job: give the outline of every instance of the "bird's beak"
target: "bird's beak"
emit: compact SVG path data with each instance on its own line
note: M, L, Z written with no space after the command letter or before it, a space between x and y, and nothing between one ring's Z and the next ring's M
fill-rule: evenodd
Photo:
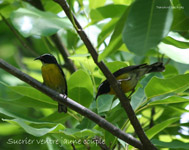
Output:
M38 57L33 60L41 60L41 56Z

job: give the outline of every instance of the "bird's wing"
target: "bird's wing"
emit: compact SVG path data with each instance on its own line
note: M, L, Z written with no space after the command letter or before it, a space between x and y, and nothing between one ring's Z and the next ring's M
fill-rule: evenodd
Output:
M131 77L128 77L128 78L116 80L119 82L127 81L131 80Z
M65 75L60 65L57 63L58 66L62 75L63 75L64 80L66 89L63 91L62 90L63 94L66 94L67 96L67 83Z
M137 69L142 68L148 65L146 64L142 64L140 65L130 66L122 68L112 74L116 77L117 77L123 74Z

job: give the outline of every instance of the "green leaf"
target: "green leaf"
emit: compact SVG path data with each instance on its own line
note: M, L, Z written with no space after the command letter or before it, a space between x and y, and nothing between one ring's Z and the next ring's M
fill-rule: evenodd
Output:
M173 38L174 37L169 37L169 36L165 38L162 42L166 44L176 46L176 47L185 49L189 47L189 42L187 42L179 41Z
M2 2L1 0L0 8L0 12L5 18L9 18L11 13L13 12L11 11L15 11L14 10L19 8L20 7L19 3L12 0L5 0L7 1L4 0ZM0 19L1 21L1 16Z
M12 75L8 74L3 74L3 72L1 77L3 82L0 81L2 85L6 85L4 86L11 85L12 86L21 84L25 83L23 81L19 79Z
M77 70L77 71L73 73L68 81L68 86L69 84L68 88L71 89L77 87L82 87L88 89L91 94L93 94L93 88L92 90L93 85L89 75L84 71L82 70Z
M146 87L145 90L146 95L148 99L150 99L154 97L170 93L177 92L185 91L188 87L189 89L189 74L183 74L185 75L180 75L170 78L166 79L162 79L155 77L152 78Z
M175 61L180 63L189 64L189 48L185 49L178 48L172 45L164 44L165 43L160 43L158 47L159 47L161 53L165 54L166 55Z
M94 9L98 7L103 6L105 4L106 0L99 0L101 1L97 0L89 0L89 5L90 9Z
M57 3L53 1L49 0L42 0L42 4L43 4L45 10L48 11L52 12L56 14L62 11L62 10L61 6Z
M89 91L88 89L81 87L75 87L77 88L73 88L69 90L69 97L73 99L80 104L86 107L89 107L93 99L93 97Z
M99 114L103 112L106 112L110 110L111 108L114 96L110 95L102 95L98 97L97 100L97 110Z
M117 23L117 18L115 19L113 19L108 23L104 26L101 32L98 37L98 48L105 40L112 32L114 28L116 23Z
M0 134L2 136L11 136L15 134L20 134L21 131L19 127L15 125L7 123L0 123L0 129L1 127Z
M0 100L3 101L13 101L21 98L24 96L20 96L22 95L16 93L16 92L13 91L6 87L8 86L4 83L0 81Z
M136 0L132 5L127 19L125 25L123 32L123 40L129 50L133 52L138 55L145 55L147 51L157 46L157 45L168 33L170 29L172 22L173 18L171 6L169 0L146 0L145 2L141 0ZM163 8L166 7L166 9Z
M174 20L173 21L171 28L172 31L184 31L184 32L188 30L189 30L188 23L189 25L189 19L185 14L186 10L185 12L185 9L173 9ZM177 7L176 5L175 7Z
M135 0L114 0L112 1L116 4L122 4L129 5Z
M10 117L12 118L16 118L20 119L34 123L38 123L42 122L40 120L35 118L34 116L33 118L27 114L29 114L29 109L22 106L23 105L18 106L14 105L9 105L8 109L7 106L7 104L5 104L1 103L0 108L0 113ZM46 121L46 122L50 123L47 121Z
M181 118L172 118L170 119L169 119L158 124L154 126L147 131L146 130L146 135L147 135L149 139L151 139L160 132L167 127L173 123L179 120Z
M156 139L153 139L152 142L154 145L162 148L168 148L178 150L188 150L189 144L189 143L186 143L178 140L174 140L170 142L166 142L160 141Z
M178 75L178 70L172 65L167 64L166 66L166 70L163 72L162 73L165 78L173 77L174 76Z
M69 111L68 109L68 113L64 114L60 113L57 111L56 111L53 113L47 116L40 119L41 121L55 123L63 123L70 119L70 116L68 115Z
M100 7L96 9L92 9L90 13L90 18L91 16L92 21L97 22L95 21L100 21L107 18L119 18L122 14L127 6L121 5L116 5L110 4L112 5L108 5L101 7Z
M183 7L185 13L188 18L189 16L189 1L187 0L180 0L180 2Z
M136 87L137 91L132 95L131 100L131 104L134 110L137 110L141 105L142 104L143 104L146 99L145 98L145 94L144 90L146 86L153 76L157 74L156 73L152 73L150 74L146 77L140 81L141 82L137 84L139 84L139 88L137 89Z
M71 30L67 30L67 37L66 41L67 39L67 43L66 47L69 49L77 49L78 47L79 37L77 33L75 31ZM65 36L64 34L63 36Z
M118 98L117 100L113 101L116 103L111 106L115 105L117 106L111 109L111 110L107 112L106 119L110 122L117 125L121 128L125 122L128 118L126 114L127 113L125 113L123 108L119 102Z
M21 127L28 133L34 136L38 136L36 137L47 135L45 134L50 133L57 132L57 131L65 129L65 128L62 124L58 124L52 127L48 128L47 127L41 128L35 128L29 125L24 121L21 119L14 119L12 120L6 119L3 120L11 123L15 123L19 125Z
M149 103L149 105L152 105L165 104L179 103L184 102L189 102L189 99L177 96L172 96L165 99L159 100L154 101Z
M55 105L49 104L45 102L37 101L31 98L27 97L22 97L20 98L15 100L7 101L5 99L1 99L0 97L0 103L6 104L9 105L15 105L24 107L28 108L32 108L38 110L40 108L57 108L57 106Z
M87 107L89 107L89 106L93 99L93 85L90 77L87 73L82 70L79 70L73 73L68 81L68 94L70 98L72 98L79 103Z
M74 62L76 65L77 66L84 68L84 69L90 71L88 72L92 72L95 71L96 67L96 64L95 64L93 59L90 57L89 58L90 54L88 53L81 53L83 52L76 54L70 57L69 58L73 60L74 60ZM83 47L81 47L81 51L84 51L83 49L85 48Z
M91 136L102 135L101 132L98 131L94 129L84 129L82 130L73 128L71 129L68 128L64 130L63 133L67 135L71 135L75 137L80 138L88 136Z
M14 26L24 37L28 37L32 35L47 36L51 35L55 33L60 29L64 29L65 30L71 27L71 26L67 19L60 18L56 15L52 13L48 12L44 12L37 9L31 6L26 9L27 8L20 8L17 10L12 12L12 13L10 17L12 22Z
M105 131L105 136L104 134L105 138L106 145L112 145L112 142L115 140L115 136L111 134L111 133L106 130ZM110 149L111 149L111 148L110 147Z
M103 53L99 55L98 60L99 62L110 54L114 52L115 50L116 52L121 45L122 43L122 36L121 35L116 38L118 39L116 39L110 43L109 44L107 48L106 46L106 48L103 52Z
M29 97L35 100L36 100L50 104L55 105L57 105L57 102L54 101L49 97L42 93L36 89L28 86L9 86L9 88L18 93L21 95Z
M106 48L100 56L99 55L98 61L102 60L103 59L112 53L116 52L120 47L123 43L122 36L121 36L124 25L124 21L122 20L125 20L127 17L128 13L130 9L130 7L126 7L128 8L125 8L125 10L123 14L117 23L115 27L115 29L111 37L108 47L106 47Z
M115 29L111 37L111 38L110 42L114 40L122 34L125 23L125 19L126 21L131 7L129 7L131 6L127 7L122 15L117 23L115 27Z
M83 119L80 123L76 128L79 129L87 129L85 128L90 129L91 129L97 124L95 123L91 120L85 117L84 119L83 117Z
M113 73L118 70L124 67L125 67L129 66L125 63L121 61L113 61L115 62L110 62L106 63L107 67L109 68L112 73Z
M135 55L129 52L128 51L124 44L122 44L122 45L119 49L121 50L114 52L116 53L112 53L109 57L110 59L115 60L127 62L132 61L134 59Z
M46 100L46 97L40 96L38 100L36 101L37 96L39 96L38 94L31 92L30 94L30 90L25 93L19 92L21 91L25 91L21 89L25 89L26 86L18 86L19 88L15 89L18 91L16 92L12 89L10 88L15 88L15 86L9 86L5 84L2 82L0 82L0 102L4 104L10 105L14 105L26 107L41 108L54 108L57 106L50 104L45 101L41 101L40 98L45 98ZM34 95L31 94L36 94L36 96ZM27 93L29 93L29 97L28 95ZM28 88L30 88L29 86Z

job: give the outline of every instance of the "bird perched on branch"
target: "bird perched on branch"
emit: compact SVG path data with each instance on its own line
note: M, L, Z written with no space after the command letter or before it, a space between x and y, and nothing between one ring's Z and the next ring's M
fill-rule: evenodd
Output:
M44 84L47 86L60 93L68 95L67 94L67 84L65 76L63 71L58 63L56 59L53 55L49 54L44 54L40 56L34 59L36 60L40 60L42 63L43 64L41 68L43 80L44 80ZM67 108L66 106L59 103L58 104L58 111L59 113L64 112L66 113L67 112Z
M157 62L155 63L150 65L144 64L132 66L130 66L122 68L115 72L113 74L118 82L120 83L121 87L125 94L131 91L131 93L129 96L129 97L134 93L135 89L136 86L141 77L148 73L155 72L161 72L165 70L165 68L162 62ZM104 80L100 85L98 89L98 91L95 99L97 99L98 96L104 94L114 94L115 96L115 92L114 91L107 80Z

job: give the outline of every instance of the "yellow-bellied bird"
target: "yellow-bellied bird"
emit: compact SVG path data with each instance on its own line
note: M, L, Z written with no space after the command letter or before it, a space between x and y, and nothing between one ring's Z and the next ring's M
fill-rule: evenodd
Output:
M120 84L122 89L125 92L123 93L127 93L131 91L131 93L129 96L135 91L135 88L137 84L141 77L148 73L155 72L161 72L165 70L165 68L162 62L157 62L155 63L150 65L144 64L132 66L130 66L122 68L115 72L113 74ZM96 97L96 100L98 96L104 94L115 94L114 90L112 88L107 80L106 80L102 82L99 87L98 90Z
M67 94L67 84L65 76L63 71L60 66L57 62L56 58L53 55L49 54L44 54L40 56L34 59L36 60L40 60L42 63L43 64L41 68L43 80L44 80L44 84L47 86L60 93L68 95ZM67 108L66 106L59 103L58 104L58 111L59 113L64 112L66 113L67 112Z

